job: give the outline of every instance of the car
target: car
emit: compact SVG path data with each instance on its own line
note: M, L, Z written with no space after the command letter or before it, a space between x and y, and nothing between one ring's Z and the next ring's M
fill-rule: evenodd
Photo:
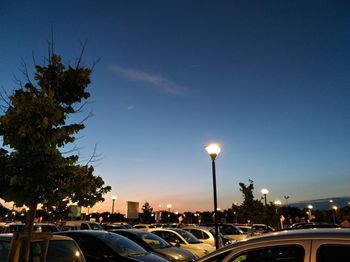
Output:
M1 225L0 226L0 232L2 233L6 233L23 232L24 228L25 228L25 224L23 223L13 222L15 223L5 223ZM55 224L47 223L34 223L33 227L33 231L36 232L56 232L60 231L56 225Z
M61 231L78 230L103 230L103 228L101 224L94 222L88 221L75 220L71 221L65 221L61 226Z
M104 224L101 224L103 228L103 230L110 231L110 230L119 229L128 229L128 227L126 225L120 224L102 223Z
M191 252L187 250L172 246L162 238L150 232L140 230L124 229L117 229L115 230L109 231L126 237L135 242L141 246L148 251L156 253L162 256L171 261L188 262L196 260L198 257Z
M195 237L204 243L206 243L216 247L215 238L215 229L211 227L197 226L187 226L180 228L187 231L194 235ZM220 232L219 234L219 247L225 246L224 245L224 237Z
M151 224L137 224L135 225L131 228L138 230L146 230L146 231L152 228L156 228L156 226Z
M206 255L215 250L215 247L205 243L203 243L199 240L192 234L182 229L172 228L156 228L154 229L149 229L149 232L153 233L157 235L165 240L174 246L176 246L190 251L199 257Z
M197 262L265 262L267 261L302 262L310 261L315 262L345 262L349 261L350 255L350 230L346 229L302 229L300 230L281 231L248 238L244 240L235 242L231 245L227 246L197 260Z
M285 230L292 229L297 229L314 228L340 228L340 226L339 225L334 223L318 222L305 222L301 223L295 223L291 225L287 228L285 228Z
M247 238L248 234L243 232L240 228L232 224L220 224L218 225L220 233L222 234L226 237L228 237L235 240L241 240Z
M48 243L48 247L46 253L46 260L44 261L51 262L84 262L86 261L79 247L75 241L71 238L64 236L60 236L52 235L52 233L39 233L35 232L32 235L30 250L30 261L41 261L40 258L45 255L44 253L46 249L44 244ZM16 262L20 261L22 257L21 253L21 249L23 244L23 235L18 233L7 233L5 234L0 234L0 261L5 262L7 261Z
M121 261L125 261L164 262L169 260L147 251L139 245L125 237L111 232L94 230L73 230L71 231L63 231L54 234L67 236L73 238L78 244L87 262L93 262L106 261L110 262Z

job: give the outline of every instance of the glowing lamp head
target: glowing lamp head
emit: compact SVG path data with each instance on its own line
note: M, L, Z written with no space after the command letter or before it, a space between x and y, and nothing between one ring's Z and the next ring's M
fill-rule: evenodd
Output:
M264 195L266 195L270 192L265 188L264 187L261 191L261 193Z
M112 200L116 200L118 198L116 196L112 196L111 198Z
M220 152L221 150L218 144L211 144L205 147L205 148L208 153L212 159L212 160L216 160L215 159Z
M313 209L313 206L312 205L308 205L309 210L310 209Z

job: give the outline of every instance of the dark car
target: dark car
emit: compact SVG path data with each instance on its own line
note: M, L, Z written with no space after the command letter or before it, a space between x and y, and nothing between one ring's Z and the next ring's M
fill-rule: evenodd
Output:
M46 255L46 262L85 262L82 252L76 242L71 238L64 236L56 236L49 232L41 233L43 232L33 232L32 239L30 243L29 254L29 261L33 262L37 261L41 261L42 257ZM3 262L9 261L14 262L22 261L23 256L21 250L24 244L24 236L18 233L8 233L4 234L0 234L0 261Z
M178 261L184 262L193 261L198 258L191 252L187 250L181 249L177 247L174 247L167 242L165 240L154 234L146 231L138 230L125 230L122 229L118 230L111 230L110 232L116 233L124 236L135 242L141 246L147 251L156 253L166 258L171 261Z
M315 228L340 228L340 226L338 224L322 222L307 222L303 223L296 223L292 224L289 228L284 228L287 229L298 229Z
M111 232L90 230L75 230L73 231L69 231L59 232L55 234L71 237L77 242L87 262L104 261L112 262L117 261L143 261L164 262L168 260L147 251L139 245L125 237Z

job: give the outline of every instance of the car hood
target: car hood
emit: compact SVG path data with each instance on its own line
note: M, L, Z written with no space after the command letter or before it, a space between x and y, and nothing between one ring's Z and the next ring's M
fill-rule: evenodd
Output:
M191 252L187 250L178 248L176 247L166 247L168 248L155 249L152 251L159 254L163 256L168 258L170 257L173 259L171 260L180 261L192 261L198 258Z
M140 256L131 257L127 257L131 260L143 262L169 262L166 259L158 255L152 253L148 253Z

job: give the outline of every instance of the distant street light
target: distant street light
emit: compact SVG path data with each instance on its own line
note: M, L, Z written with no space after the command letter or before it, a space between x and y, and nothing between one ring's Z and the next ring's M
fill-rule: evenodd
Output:
M172 205L171 204L167 204L168 211L170 214L170 209L171 211Z
M338 207L335 205L333 205L332 207L333 213L332 211L333 217L333 221L335 225L337 221L336 217L337 215L337 211Z
M206 150L210 156L212 161L212 167L213 185L214 205L214 215L215 235L215 241L216 249L219 249L219 240L218 235L219 237L218 226L218 218L217 201L216 182L216 175L215 164L215 160L217 156L220 152L221 150L218 144L212 144L205 147Z
M112 213L110 214L114 214L114 208L115 200L118 198L115 196L113 196L111 197L112 201Z
M308 205L308 207L309 213L308 211L309 222L311 222L312 218L312 214L311 209L312 211L313 207L312 205Z
M265 206L267 205L267 195L269 192L270 191L265 188L264 187L261 191L262 195L263 193Z

